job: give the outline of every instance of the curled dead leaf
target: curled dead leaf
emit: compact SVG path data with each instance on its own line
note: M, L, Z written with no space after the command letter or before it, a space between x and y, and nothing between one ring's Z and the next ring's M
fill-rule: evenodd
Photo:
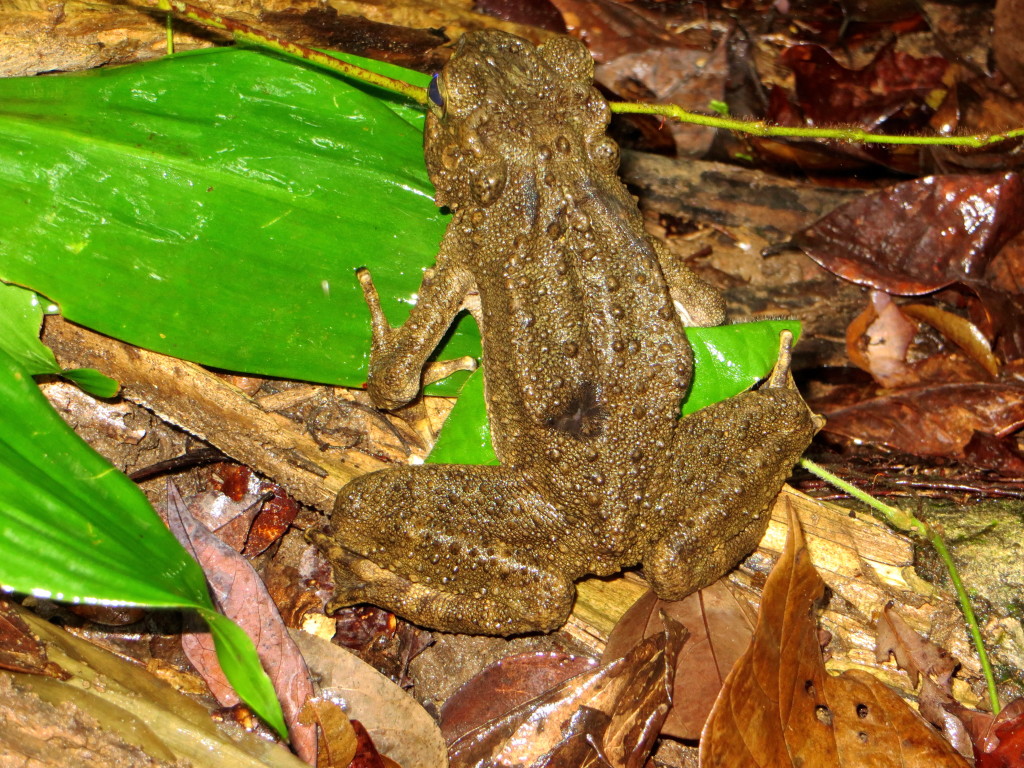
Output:
M967 763L896 694L869 674L855 670L833 677L825 671L814 613L825 592L824 584L811 564L796 514L792 512L786 548L766 581L757 628L751 645L731 671L705 727L700 743L701 766L756 766L822 768L841 766L963 768Z

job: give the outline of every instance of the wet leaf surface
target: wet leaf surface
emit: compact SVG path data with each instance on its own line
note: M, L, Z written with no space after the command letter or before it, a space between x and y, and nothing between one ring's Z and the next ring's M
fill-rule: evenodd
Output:
M830 412L824 429L831 433L890 447L909 454L940 457L963 457L965 449L977 432L995 436L1010 434L1024 425L1024 387L1011 384L953 384L904 390Z
M929 177L902 183L843 206L793 237L793 243L831 272L853 282L901 295L921 295L958 282L983 281L988 264L1001 247L1024 228L1024 186L1019 175L1011 172L974 176L958 175Z

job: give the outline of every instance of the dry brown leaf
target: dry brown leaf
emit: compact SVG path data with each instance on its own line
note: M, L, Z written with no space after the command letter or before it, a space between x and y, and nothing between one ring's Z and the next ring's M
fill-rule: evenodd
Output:
M988 340L975 324L964 318L935 306L920 304L908 304L900 307L901 311L907 315L930 325L960 347L993 377L999 375L999 362L993 353Z
M508 656L488 666L464 684L445 701L440 713L441 730L447 743L451 743L469 731L589 669L598 664L586 656L574 656L566 653L537 651Z
M317 763L317 768L347 768L356 755L358 743L357 734L351 722L345 714L343 708L336 702L320 697L313 697L306 702L299 716L302 723L308 725L318 725L321 733Z
M389 679L348 651L327 641L301 631L292 630L291 635L301 650L309 668L318 680L323 696L343 703L346 715L364 725L380 753L405 768L444 768L448 765L446 745L433 719L419 703Z
M208 530L192 516L174 485L169 482L166 513L168 526L182 544L202 566L215 601L221 611L240 626L253 639L260 661L270 678L284 711L292 747L301 758L312 764L316 759L317 749L316 728L300 723L300 712L305 703L314 693L306 666L265 586L248 561ZM211 686L222 690L227 685L215 657L212 640L207 633L183 635L183 648Z
M449 752L452 766L505 765L527 765L533 768L547 768L589 765L619 768L637 768L643 766L668 710L676 660L686 631L670 619L666 631L643 641L624 657L594 670L577 675L546 693L465 734L451 745Z
M676 621L688 630L689 636L677 659L671 709L662 728L661 735L690 740L697 740L727 674L746 649L753 633L753 618L733 594L723 579L681 601L668 602L661 600L651 590L642 596L624 615L608 637L602 663L607 663L622 656L641 640L665 629L662 614Z
M701 765L705 768L747 766L833 768L837 766L949 768L966 766L965 761L892 691L867 673L851 670L836 678L825 673L814 610L824 596L825 586L810 562L797 516L792 513L786 548L766 581L757 628L751 646L730 673L700 739Z

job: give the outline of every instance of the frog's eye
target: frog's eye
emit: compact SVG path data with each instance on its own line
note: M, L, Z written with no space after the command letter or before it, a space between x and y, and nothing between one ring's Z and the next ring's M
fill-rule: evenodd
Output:
M427 94L430 101L438 107L443 108L444 106L444 98L441 92L440 83L440 73L435 73L432 77L427 89Z

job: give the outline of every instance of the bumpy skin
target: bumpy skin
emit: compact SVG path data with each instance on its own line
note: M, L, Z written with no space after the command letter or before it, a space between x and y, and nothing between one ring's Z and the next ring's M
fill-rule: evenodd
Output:
M592 86L593 62L582 44L557 37L539 48L505 33L490 31L467 34L439 78L444 105L428 117L424 151L439 203L455 212L432 271L405 326L392 330L380 312L367 274L362 276L375 322L369 389L379 406L393 408L417 395L425 364L470 289L479 289L487 406L500 467L422 466L381 471L353 481L338 498L329 533L314 536L336 567L337 603L371 602L435 629L502 635L557 628L567 619L574 595L573 581L586 574L606 575L640 562L659 595L678 599L718 579L756 546L767 524L766 508L815 432L815 420L794 388L763 387L679 420L679 403L691 380L692 358L681 321L710 325L724 321L723 301L711 287L686 270L673 272L674 305L659 260L660 246L645 233L633 199L617 178L618 148L605 134L610 109Z

